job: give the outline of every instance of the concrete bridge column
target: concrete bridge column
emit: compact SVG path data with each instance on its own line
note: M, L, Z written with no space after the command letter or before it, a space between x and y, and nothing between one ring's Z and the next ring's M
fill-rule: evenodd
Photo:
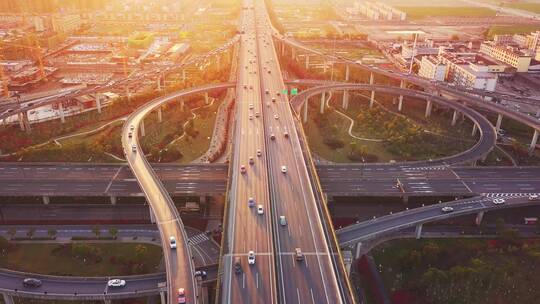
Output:
M100 93L96 93L95 98L96 107L99 114L100 112L101 114L102 109L101 111L101 95Z
M141 120L140 128L141 136L144 137L145 135L145 128L144 119Z
M117 199L117 197L115 196L110 196L110 199L111 205L116 205Z
M346 110L348 109L349 99L349 92L345 90L344 92L343 90L343 94L342 107L345 111Z
M532 155L534 151L535 150L539 135L539 131L537 130L535 130L533 136L529 149L529 155Z
M371 91L370 106L370 108L373 107L375 96L375 91ZM374 84L374 75L372 71L370 74L370 80L369 84L372 85Z
M22 119L24 126L25 131L26 129L26 133L30 134L31 133L31 129L30 122L28 117L28 113L26 110L22 115Z
M306 99L306 100L303 107L303 122L306 123L307 123L308 117L308 103L309 99Z
M61 123L65 123L65 115L63 105L63 103L61 102L58 103L59 109L59 111Z
M157 112L158 122L158 123L162 123L162 107L159 107Z
M48 196L43 196L42 199L44 204L47 205L50 203L50 197Z
M345 67L345 81L347 82L349 81L350 73L350 66L347 64Z
M420 239L421 238L422 228L422 224L417 224L419 225L416 225L415 231L415 235L416 239Z
M475 136L478 129L477 125L476 124L475 122L473 125L473 129L471 135L474 136Z
M282 41L281 46L281 55L283 56L285 53L285 45Z
M326 94L325 93L327 92L323 92L321 95L320 108L320 114L324 114L325 102L326 98Z
M180 99L180 110L183 111L184 109L185 104L183 99Z
M25 126L24 117L23 113L18 113L18 118L19 124L21 131L25 131Z
M294 48L295 47L291 47L291 56L294 61L296 61L296 52Z
M209 103L209 96L208 92L205 92L204 94L205 104L208 105Z
M355 259L359 259L361 255L361 250L362 242L358 242L356 245L355 255Z
M326 74L327 70L327 61L323 59L323 73Z
M109 299L105 298L104 300L104 304L112 304L112 301Z
M162 87L161 89L161 77L158 77L156 81L157 85L156 83L157 89L159 91L161 91Z
M309 62L310 56L311 55L307 54L305 56L305 69L309 69Z
M402 111L403 99L403 95L399 95L398 104L398 111L400 112ZM405 88L405 83L402 79L400 82L400 88Z
M148 205L149 209L150 219L151 223L154 224L156 223L156 218L152 209L150 206L151 205Z
M431 100L428 100L426 105L425 116L427 118L429 118L431 115L433 104Z
M182 69L182 81L185 82L186 80L186 73L185 69Z
M14 300L12 295L5 293L1 294L3 295L3 299L5 304L14 304Z
M456 123L458 118L459 117L458 112L459 111L455 110L454 111L451 124L453 126L455 126Z
M480 211L477 215L475 219L475 224L478 226L480 226L481 223L484 215L484 211Z
M352 261L353 263L352 252L349 250L345 250L347 251L343 251L343 258L347 274L350 275L351 271Z
M500 131L501 126L503 117L503 115L499 114L498 115L496 125L496 130L497 132Z
M221 68L221 57L222 56L218 55L216 57L216 65L218 70L222 69Z

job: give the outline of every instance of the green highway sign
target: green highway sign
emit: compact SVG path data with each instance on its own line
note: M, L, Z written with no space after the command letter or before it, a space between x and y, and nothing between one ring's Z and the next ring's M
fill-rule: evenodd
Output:
M287 89L283 89L282 92L282 94L287 95L288 95L288 90Z
M296 88L292 88L291 91L291 95L297 95L298 93L298 89Z

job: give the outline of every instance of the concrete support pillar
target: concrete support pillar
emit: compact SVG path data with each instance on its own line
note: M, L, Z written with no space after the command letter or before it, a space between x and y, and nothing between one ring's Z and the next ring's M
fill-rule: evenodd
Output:
M95 98L96 107L99 114L100 112L101 114L102 109L101 111L101 95L100 93L96 93Z
M342 107L345 111L346 110L348 109L349 99L349 92L347 91L343 91L343 94Z
M13 296L5 293L1 294L3 295L4 304L14 304L14 301Z
M458 116L458 112L459 111L455 110L454 111L451 124L452 126L456 126L455 125L458 119L459 115Z
M221 68L221 57L222 56L218 55L216 57L216 65L218 70L222 69Z
M303 109L303 122L306 123L307 123L308 117L308 103L309 99L307 99L304 104Z
M291 56L294 61L296 61L296 52L294 48L292 46L291 49Z
M140 125L140 129L141 137L144 137L145 135L145 128L144 119L142 119Z
M60 102L58 104L60 117L61 123L65 123L65 115L64 111L63 104L64 103Z
M309 69L309 62L310 56L311 55L307 54L305 56L305 69Z
M484 211L480 211L477 215L475 219L475 224L478 226L480 226L481 223L484 215Z
M474 136L475 136L478 129L477 125L476 124L475 122L473 125L473 129L471 135Z
M402 198L402 199L404 203L408 203L408 201L409 197L406 195L405 194Z
M42 197L43 203L43 204L48 205L50 202L50 197L48 196L44 196Z
M375 96L375 91L371 91L370 104L370 108L373 107ZM372 85L374 84L374 75L372 71L370 74L370 80L369 84Z
M186 73L185 69L182 69L182 81L185 82L186 80Z
M431 100L428 100L426 105L425 116L427 118L429 118L431 115L433 104Z
M149 208L150 220L152 224L155 224L156 223L156 219L152 209L149 204Z
M115 196L110 196L110 199L111 205L116 205L117 199L117 197Z
M350 73L350 66L347 64L345 67L345 81L347 82L349 81Z
M356 245L355 255L355 259L359 259L361 255L361 250L362 242L358 242Z
M321 95L320 108L320 114L324 114L325 102L326 98L326 94L325 93L327 92L323 92Z
M25 124L24 120L23 115L22 113L18 113L18 118L19 124L21 131L25 131Z
M128 102L131 100L131 95L129 87L126 86L125 91L126 91L126 95Z
M534 149L535 150L539 135L539 131L537 130L535 130L533 136L529 149L529 155L531 155L534 153Z
M323 60L323 73L326 74L327 70L327 64L326 60Z
M285 53L285 45L282 41L281 46L281 55L283 56Z
M416 239L420 239L421 238L422 228L422 224L417 224L419 225L416 225L415 231L415 235Z
M112 301L109 299L105 298L104 300L104 304L112 304Z
M398 104L398 111L400 112L402 111L403 99L403 95L399 95ZM402 79L400 82L400 88L405 88L405 83Z
M156 81L157 90L160 91L161 91L162 87L161 89L161 77L158 77Z
M500 131L501 126L503 117L503 115L499 114L498 115L496 125L496 130L497 132Z
M26 133L30 134L31 133L31 129L30 122L28 116L28 112L26 111L22 113L22 119L24 126L25 131L26 129Z
M346 251L343 251L343 259L348 276L351 272L351 268L353 260L352 256L352 252L348 250L344 250Z
M183 111L184 109L185 104L183 99L181 99L180 102L180 110Z
M204 94L205 104L208 105L209 103L209 96L208 92L205 92Z
M162 123L162 107L159 107L157 112L158 122L158 123Z
M166 291L162 290L160 292L160 298L161 304L167 304Z

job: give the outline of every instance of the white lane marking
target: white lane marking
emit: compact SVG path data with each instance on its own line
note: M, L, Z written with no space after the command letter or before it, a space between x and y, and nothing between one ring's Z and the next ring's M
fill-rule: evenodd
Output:
M297 296L298 302L296 302L300 304L301 302L299 290L297 287Z
M243 273L242 276L243 276L242 281L242 288L245 289L245 273Z

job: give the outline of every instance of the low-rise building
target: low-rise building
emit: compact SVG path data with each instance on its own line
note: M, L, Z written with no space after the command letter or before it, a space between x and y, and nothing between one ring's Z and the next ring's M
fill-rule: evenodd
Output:
M447 68L446 64L442 63L438 57L434 56L423 56L420 62L420 68L418 74L422 77L438 81L444 81L446 77Z
M526 51L521 50L517 47L509 45L498 44L493 41L488 41L481 44L480 48L480 52L488 56L497 60L508 64L515 68L517 72L527 72L532 58L531 53Z

